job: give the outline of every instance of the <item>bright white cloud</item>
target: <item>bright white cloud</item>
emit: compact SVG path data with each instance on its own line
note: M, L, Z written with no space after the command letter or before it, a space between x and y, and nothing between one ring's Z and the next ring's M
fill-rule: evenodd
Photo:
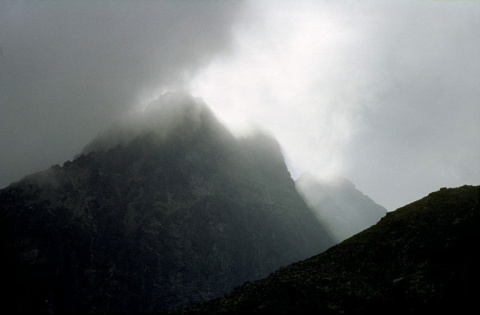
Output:
M307 171L322 177L343 176L352 180L359 188L390 211L443 186L480 183L480 175L476 161L480 159L479 106L474 105L480 98L479 90L471 87L479 82L480 62L477 51L480 46L480 6L470 3L446 3L418 1L407 1L400 3L373 1L358 2L302 1L262 1L250 3L250 8L235 29L235 54L229 57L217 58L191 82L191 90L210 104L220 117L232 125L243 127L250 120L272 132L284 148L293 178Z
M275 134L292 162L289 166L294 177L305 171L310 171L324 176L343 171L343 149L355 132L356 127L355 112L363 96L358 92L369 82L361 82L357 79L366 73L351 74L351 60L345 57L345 51L358 48L363 36L352 26L353 22L329 8L311 3L286 2L282 5L263 2L256 6L250 10L255 15L244 17L244 23L236 27L236 54L231 57L218 58L192 81L191 88L194 94L202 97L217 113L222 119L235 128L245 130L245 125L252 121Z

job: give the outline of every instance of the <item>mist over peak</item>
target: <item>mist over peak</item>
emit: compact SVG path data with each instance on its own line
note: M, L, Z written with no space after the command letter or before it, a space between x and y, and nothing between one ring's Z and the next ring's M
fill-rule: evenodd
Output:
M217 119L209 107L201 98L195 97L185 92L170 91L163 94L157 99L148 104L144 109L117 121L103 131L90 143L84 147L81 154L87 154L93 151L105 151L119 145L123 146L127 145L133 140L141 136L150 135L154 136L158 141L162 141L177 127L184 126L192 131L198 130L202 126L210 126L210 128L221 128ZM221 132L229 133L226 129Z
M187 112L189 111L198 112L204 108L208 107L203 100L199 97L195 97L187 92L181 91L168 91L163 94L157 99L149 103L144 110L145 111L149 112L161 109L165 112L170 109L170 110L183 111Z
M300 183L308 184L319 183L326 185L337 187L342 187L352 189L356 189L355 185L351 181L344 177L339 175L335 176L323 177L317 176L310 172L303 172L297 180Z
M377 223L387 212L386 208L378 204L370 198L357 189L353 183L347 179L342 177L324 178L317 177L311 173L304 173L294 182L298 191L303 197L312 210L316 213L318 219L331 229L330 231L336 240L339 242Z

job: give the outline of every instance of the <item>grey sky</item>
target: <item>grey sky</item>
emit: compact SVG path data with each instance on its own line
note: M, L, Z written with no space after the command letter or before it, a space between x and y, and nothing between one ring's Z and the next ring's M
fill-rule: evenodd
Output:
M231 37L231 26L240 10L240 3L224 1L25 1L1 1L0 6L0 45L4 54L0 60L0 186L4 186L10 182L30 173L70 159L102 129L113 120L134 110L144 95L150 95L158 86L173 88L182 87L186 78L200 67L209 62L216 54L227 53Z
M204 99L224 121L241 131L250 121L272 132L284 148L289 168L294 178L307 171L319 176L343 176L351 180L357 188L388 209L393 210L441 187L480 183L480 1L180 1L0 2L0 188L31 173L71 159L99 132L114 120L141 108L164 91L171 89L185 89Z

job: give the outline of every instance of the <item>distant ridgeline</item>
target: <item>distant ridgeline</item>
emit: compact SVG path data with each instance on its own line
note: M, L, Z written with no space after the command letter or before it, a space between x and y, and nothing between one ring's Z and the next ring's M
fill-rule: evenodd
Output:
M377 204L371 199L355 188L355 186L348 180L340 178L330 181L321 181L308 173L303 175L295 182L299 193L303 196L307 203L314 211L320 221L326 226L336 242L340 242L370 227L378 222L388 212L385 208Z
M219 122L204 103L187 95L168 93L150 105L146 110L115 124L97 137L74 160L28 176L0 191L0 222L2 262L2 291L0 304L2 314L19 313L127 313L150 312L180 307L220 297L246 282L261 279L279 268L323 252L336 243L298 193L287 169L278 143L272 138L261 133L247 138L236 138Z

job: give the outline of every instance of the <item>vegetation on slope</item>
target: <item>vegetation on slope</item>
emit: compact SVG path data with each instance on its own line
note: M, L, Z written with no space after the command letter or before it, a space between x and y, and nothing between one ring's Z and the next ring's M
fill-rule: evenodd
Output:
M316 256L281 269L264 279L243 285L226 297L195 306L175 311L170 314L243 314L250 313L303 314L315 312L319 314L363 314L372 313L407 314L430 314L437 311L463 313L475 306L479 292L478 252L480 237L480 186L463 186L456 188L443 188L415 202L389 213L377 224Z

